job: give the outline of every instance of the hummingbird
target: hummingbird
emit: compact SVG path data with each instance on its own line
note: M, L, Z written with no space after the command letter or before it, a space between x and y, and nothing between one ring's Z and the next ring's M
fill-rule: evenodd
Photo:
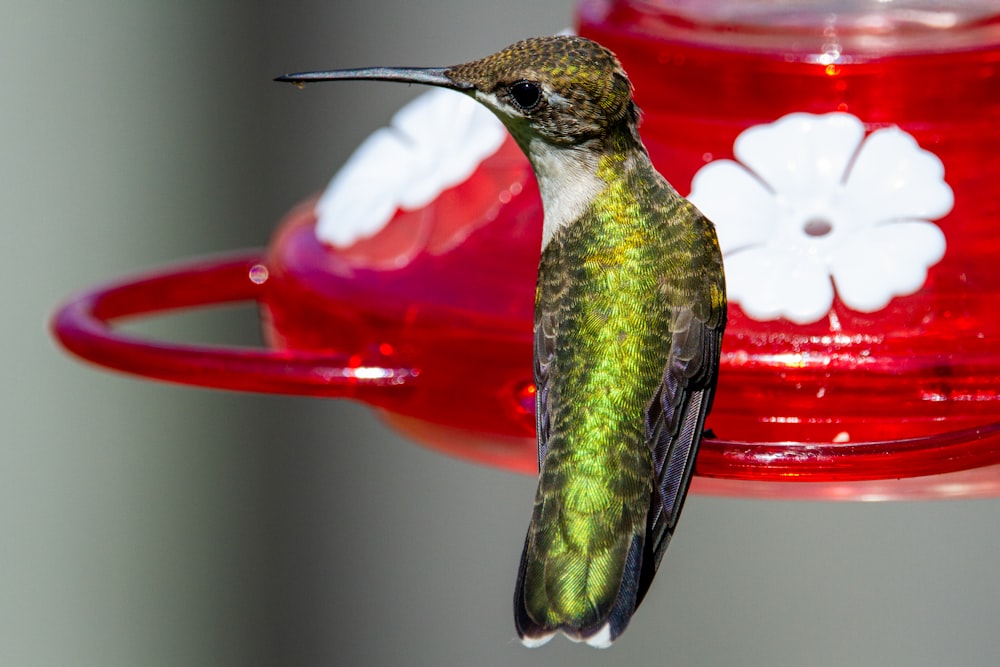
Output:
M481 102L500 119L530 162L538 183L543 205L542 248L536 283L533 357L537 430L538 487L520 563L514 598L515 627L525 646L541 646L557 633L605 649L622 634L648 589L678 522L715 389L727 308L723 261L713 224L656 172L638 133L640 113L633 100L631 83L615 54L598 43L575 35L529 38L482 59L444 68L379 67L287 74L275 80L300 84L317 81L368 79L423 84L455 90Z

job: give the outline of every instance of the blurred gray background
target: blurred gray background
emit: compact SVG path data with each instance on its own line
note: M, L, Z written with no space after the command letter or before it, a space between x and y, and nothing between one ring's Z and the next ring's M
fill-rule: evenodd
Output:
M443 65L484 55L524 36L555 32L572 23L571 0L495 2L246 3L242 2L18 2L7 3L0 26L0 60L4 74L0 159L3 332L0 430L0 664L7 665L519 665L523 664L816 665L977 665L994 663L1000 653L1000 535L996 500L893 504L838 504L753 501L694 496L651 593L618 646L602 653L560 640L530 652L512 640L511 595L535 480L450 460L401 440L354 403L227 393L143 381L78 363L56 348L46 322L60 300L78 289L143 268L203 254L262 245L287 209L322 186L355 146L418 89L386 84L342 84L302 95L269 80L288 69L375 64ZM256 342L256 315L246 308L165 320L147 328L158 335L210 341Z

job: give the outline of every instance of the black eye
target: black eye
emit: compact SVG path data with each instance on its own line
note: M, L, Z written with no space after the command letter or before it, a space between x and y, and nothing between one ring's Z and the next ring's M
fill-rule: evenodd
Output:
M541 99L541 91L538 84L528 81L521 81L512 85L509 90L510 95L514 102L523 110L529 110L538 104Z

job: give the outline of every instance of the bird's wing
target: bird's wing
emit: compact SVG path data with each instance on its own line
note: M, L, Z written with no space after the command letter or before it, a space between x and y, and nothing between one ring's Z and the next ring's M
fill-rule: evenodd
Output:
M547 254L548 260L541 263L551 265L548 271L539 270L534 315L534 344L533 357L534 367L537 449L539 471L546 454L550 431L551 414L549 401L550 393L550 368L554 361L560 322L572 316L566 311L568 302L573 302L566 297L571 289L570 272L559 269L556 265L562 261L562 256L554 242Z
M536 415L537 454L539 470L545 457L550 428L548 397L549 393L549 368L555 353L557 322L555 311L539 303L535 310L534 351L534 378L536 389L535 401Z
M646 413L647 440L653 452L656 480L649 515L646 550L653 557L644 559L644 570L649 569L648 579L652 578L673 533L689 486L706 416L711 406L716 380L725 316L713 318L722 321L708 322L698 318L689 307L674 309L671 330L671 343L663 380L649 404ZM640 599L646 587L640 585Z

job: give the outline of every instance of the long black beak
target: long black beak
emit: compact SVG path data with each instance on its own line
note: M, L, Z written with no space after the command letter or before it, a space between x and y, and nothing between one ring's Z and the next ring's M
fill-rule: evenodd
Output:
M276 77L275 81L292 83L299 85L312 82L342 80L370 80L391 81L429 85L459 90L468 90L473 88L472 84L456 81L446 75L447 68L408 68L386 67L372 67L366 68L294 73Z

